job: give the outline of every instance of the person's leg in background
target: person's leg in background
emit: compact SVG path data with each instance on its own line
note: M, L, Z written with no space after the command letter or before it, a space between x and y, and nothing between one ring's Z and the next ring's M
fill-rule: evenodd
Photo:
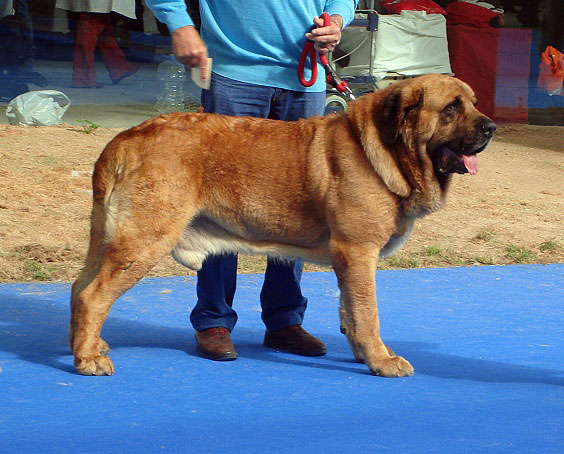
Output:
M14 0L11 4L15 13L0 18L0 99L8 101L21 94L29 91L29 83L45 88L49 84L45 77L34 70L32 58L35 54L35 47L33 37L33 28L26 0ZM10 13L12 8L7 8L6 12Z
M318 339L310 335L301 327L307 306L307 300L302 294L300 285L303 266L303 260L289 261L269 257L263 285L260 296L262 309L262 319L267 329L265 334L264 345L269 347L288 351L292 353L309 356L322 355L326 353L326 347ZM286 121L293 121L318 115L323 115L325 108L325 92L298 92L276 89L269 118Z
M113 26L110 19L109 13L104 19L105 26L102 31L98 42L98 46L111 80L115 85L123 79L135 73L138 69L140 65L130 63L127 59L117 42L116 39Z
M96 73L94 64L95 58L94 54L98 38L106 26L105 19L106 14L91 13L81 12L79 18L76 33L73 57L73 65L72 86L78 88L102 88L103 84L96 81Z

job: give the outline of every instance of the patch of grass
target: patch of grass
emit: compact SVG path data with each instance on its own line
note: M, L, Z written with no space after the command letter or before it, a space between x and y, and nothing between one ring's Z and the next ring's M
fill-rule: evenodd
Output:
M496 235L494 231L490 230L483 230L479 232L474 236L474 240L484 241L486 242L494 240Z
M81 119L83 120L75 120L79 123L83 130L82 132L85 134L90 134L100 127L99 125L85 119Z
M539 248L540 252L553 252L557 250L558 249L558 245L559 244L554 241L550 240L549 241L545 241L540 244L538 248Z
M441 256L441 248L437 246L428 246L424 251L424 255L431 257Z
M512 245L508 245L506 249L505 257L513 263L526 263L531 260L535 258L535 257L531 250L525 247L518 246Z
M416 268L420 266L420 264L417 259L410 255L406 256L394 256L384 260L385 264L391 267L398 268Z
M494 265L495 261L492 257L488 256L473 256L469 258L472 263L477 263L483 265Z
M465 264L465 260L463 258L456 254L451 252L452 253L442 254L441 257L442 261L448 265L451 266L461 266Z
M423 262L420 266L427 267L459 266L466 264L467 262L458 252L454 252L448 249L445 249L441 247L432 245L423 249L417 254Z
M46 281L50 279L49 275L44 268L41 263L39 263L33 260L26 260L23 265L24 272L31 275L32 279L40 281Z

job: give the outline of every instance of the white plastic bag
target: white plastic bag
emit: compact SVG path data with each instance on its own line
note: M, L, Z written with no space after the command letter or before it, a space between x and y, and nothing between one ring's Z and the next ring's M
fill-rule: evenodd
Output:
M38 91L31 91L20 95L10 101L6 110L6 115L11 125L45 126L61 124L63 115L70 105L70 100L64 93L54 90L42 90Z

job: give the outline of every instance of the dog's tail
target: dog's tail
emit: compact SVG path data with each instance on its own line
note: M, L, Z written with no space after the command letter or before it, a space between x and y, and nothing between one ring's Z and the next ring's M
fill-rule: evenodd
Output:
M117 204L115 192L116 187L123 177L127 155L120 139L120 134L107 145L94 166L94 171L92 177L92 184L93 194L91 216L90 242L84 268L88 274L96 273L106 250L107 245L114 236L117 226Z
M114 139L106 147L95 165L92 180L93 198L92 215L91 220L93 229L98 227L103 229L105 240L109 241L113 235L116 218L115 206L117 202L113 198L116 186L123 177L125 166L126 154L120 142Z

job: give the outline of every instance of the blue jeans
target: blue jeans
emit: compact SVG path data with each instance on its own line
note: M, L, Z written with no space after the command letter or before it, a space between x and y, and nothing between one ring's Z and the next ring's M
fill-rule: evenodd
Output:
M210 90L202 90L202 104L206 112L237 116L250 116L290 121L324 114L325 92L297 92L265 86L243 83L212 73ZM236 288L237 256L233 254L208 256L198 274L197 289L197 303L190 316L193 327L199 331L214 327L224 327L232 331L237 320L237 313L231 308ZM262 311L262 319L268 331L276 331L289 326L302 323L308 300L302 295L300 285L303 264L301 260L293 262L268 258L264 281L260 296Z

